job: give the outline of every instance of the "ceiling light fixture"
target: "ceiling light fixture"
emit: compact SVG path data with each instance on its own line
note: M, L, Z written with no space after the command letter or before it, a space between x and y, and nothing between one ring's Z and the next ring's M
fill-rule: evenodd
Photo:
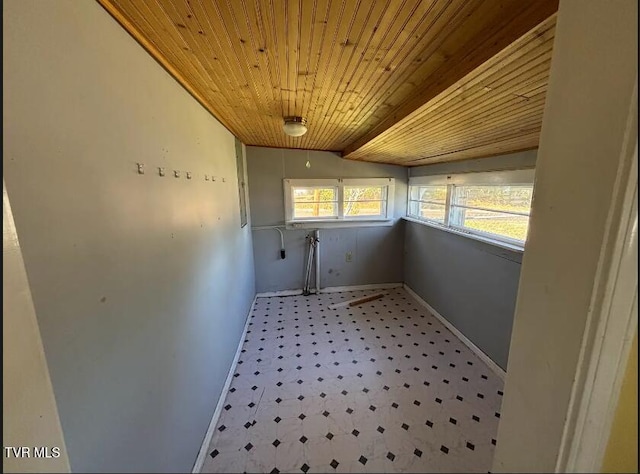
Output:
M297 116L290 116L284 118L284 122L283 127L284 133L290 136L294 137L298 137L304 135L307 131L307 127L306 125L307 121L305 118Z

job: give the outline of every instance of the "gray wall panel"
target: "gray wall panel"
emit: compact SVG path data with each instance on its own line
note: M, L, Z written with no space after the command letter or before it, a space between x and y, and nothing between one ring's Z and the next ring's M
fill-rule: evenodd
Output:
M537 150L530 150L526 151L485 158L474 159L445 163L440 163L410 168L409 176L422 176L453 173L477 172L534 168L537 154Z
M397 282L403 281L404 221L399 218L406 212L407 169L397 166L344 160L334 153L329 152L247 147L247 153L250 201L254 226L282 225L284 221L283 178L342 178L395 177L395 218L392 226L331 229L320 229L321 287ZM281 260L279 254L280 245L279 234L274 230L253 230L254 256L256 271L256 291L264 292L303 288L307 247L304 239L310 230L283 230L285 239L286 259ZM347 252L352 252L352 261L347 263L345 257ZM305 167L307 160L312 164L310 168Z
M407 221L405 232L405 248L404 281L420 296L501 367L506 369L522 258L522 253L507 250L419 223ZM530 168L535 166L536 150L482 159L417 167L410 170L410 176L423 176L449 173Z
M411 288L501 367L506 368L520 269L519 255L507 250L500 252L494 251L495 247L418 223L407 222L405 232L405 281Z
M169 76L97 3L72 1L40 2L30 0L4 2L4 171L69 455L72 472L188 472L192 467L228 373L255 290L250 227L240 228L234 137ZM204 173L226 178L226 182L204 181ZM139 176L135 162L146 163L146 173ZM167 175L159 178L156 167L166 167ZM183 171L180 180L172 176L173 168ZM184 172L193 172L193 180L184 179Z

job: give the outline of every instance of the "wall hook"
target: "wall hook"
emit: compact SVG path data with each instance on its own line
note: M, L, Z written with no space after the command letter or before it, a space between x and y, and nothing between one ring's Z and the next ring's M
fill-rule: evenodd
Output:
M177 178L181 177L180 176L180 171L178 170L174 170L174 176Z
M137 169L139 174L144 174L144 164L142 163L137 163Z
M206 173L204 176L206 181L210 180L209 179L209 177Z
M192 177L191 172L186 172L186 177L187 179L191 179Z
M159 166L158 171L159 176L165 176L165 168L161 167L160 168Z

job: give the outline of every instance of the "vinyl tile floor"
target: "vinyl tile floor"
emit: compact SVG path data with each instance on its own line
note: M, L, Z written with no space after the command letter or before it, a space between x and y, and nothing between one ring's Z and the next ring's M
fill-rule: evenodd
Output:
M490 472L502 398L503 383L487 365L402 288L379 291L356 291L306 296L258 298L254 306L240 358L201 472L323 473L340 472ZM385 297L358 306L329 309L330 305L382 292Z

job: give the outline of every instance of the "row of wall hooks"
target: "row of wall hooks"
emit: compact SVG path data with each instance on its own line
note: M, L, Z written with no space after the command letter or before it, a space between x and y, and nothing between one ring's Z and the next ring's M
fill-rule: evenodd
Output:
M216 182L219 178L222 182L226 182L226 178L222 177L217 177L212 175L204 174L204 181L209 181ZM142 163L137 163L138 174L145 174L145 165ZM165 167L158 167L158 175L162 177L166 175ZM175 178L179 178L182 176L182 172L179 170L173 170L173 175ZM192 179L193 176L191 172L187 171L186 170L185 175L186 179Z

